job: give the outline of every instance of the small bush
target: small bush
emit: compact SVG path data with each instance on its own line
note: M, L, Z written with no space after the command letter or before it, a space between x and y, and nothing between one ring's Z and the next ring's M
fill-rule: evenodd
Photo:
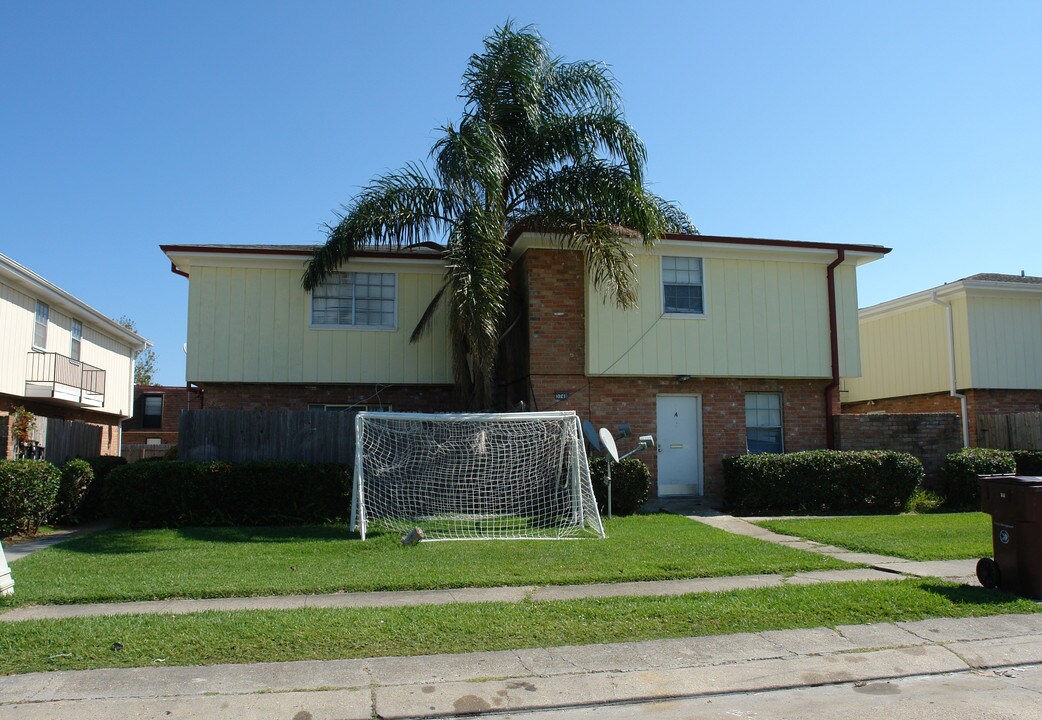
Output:
M725 503L733 511L748 513L791 513L812 514L828 512L897 512L903 509L921 483L924 475L922 463L911 454L888 451L843 451L816 450L782 454L763 454L734 456L724 459Z
M61 469L61 481L54 510L51 515L52 520L63 523L74 523L78 521L78 511L94 480L94 472L91 466L87 461L80 459L73 459L65 463Z
M61 473L53 464L40 460L0 460L0 536L16 534L33 534L48 516L54 506L61 480Z
M106 479L111 471L116 468L127 464L127 460L120 456L95 456L86 458L86 462L90 465L94 474L94 480L90 485L79 507L77 516L80 521L94 520L104 516L103 499L103 493Z
M1042 476L1042 451L1014 450L1013 454L1016 467L1016 473L1019 475L1036 476Z
M645 463L638 459L630 457L612 466L612 515L631 515L640 509L647 500L650 490L651 474ZM590 458L591 478L599 510L603 514L607 514L607 486L605 482L606 468L606 459L602 457Z
M159 460L125 465L112 470L105 484L105 508L114 519L137 526L234 525L272 525L330 521L346 517L350 511L351 470L349 466L333 464L312 464L287 461L265 461L237 463L168 461Z
M946 499L949 506L955 508L963 508L975 505L979 500L978 475L1014 473L1017 469L1013 454L1008 451L984 448L965 448L957 452L947 455L942 467Z
M918 488L908 500L905 507L905 512L916 513L926 513L935 511L942 507L945 503L945 498L938 494L922 488Z

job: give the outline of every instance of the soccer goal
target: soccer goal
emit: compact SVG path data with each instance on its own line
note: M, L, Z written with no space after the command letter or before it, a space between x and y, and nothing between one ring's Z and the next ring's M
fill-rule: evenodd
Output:
M374 530L404 534L418 526L427 540L506 539L550 539L605 537L596 504L578 417L572 412L429 414L362 412L357 415L352 525L364 537Z

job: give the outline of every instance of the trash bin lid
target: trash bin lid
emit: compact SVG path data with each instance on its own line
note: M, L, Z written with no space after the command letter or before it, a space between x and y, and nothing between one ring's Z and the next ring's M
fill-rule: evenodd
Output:
M1025 485L1042 485L1042 476L1033 476L1010 474L997 474L995 475L981 475L977 477L980 482Z

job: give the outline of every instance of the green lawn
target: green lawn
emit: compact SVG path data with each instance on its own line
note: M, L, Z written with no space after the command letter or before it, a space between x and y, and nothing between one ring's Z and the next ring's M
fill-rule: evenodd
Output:
M855 550L918 560L973 559L992 555L991 518L982 512L914 515L870 516L761 521L757 524L776 532Z
M397 535L372 536L364 543L342 526L309 526L262 528L191 528L156 530L115 529L75 539L12 563L17 593L0 605L107 602L182 597L187 598L441 588L472 586L574 584L770 573L788 574L806 570L851 567L833 559L723 532L678 516L659 514L606 520L608 538L562 541L479 541L426 543L402 548Z
M0 674L107 667L168 666L451 653L626 641L851 624L916 620L931 617L965 617L1040 611L1038 604L1003 593L930 580L821 584L700 594L675 597L611 598L547 602L498 603L361 609L310 609L278 611L211 612L176 616L147 615L19 622L0 625Z

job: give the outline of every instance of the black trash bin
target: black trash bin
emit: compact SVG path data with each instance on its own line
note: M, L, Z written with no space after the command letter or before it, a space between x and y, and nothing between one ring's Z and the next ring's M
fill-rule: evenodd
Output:
M981 509L992 516L993 558L982 558L977 565L977 576L984 587L1000 589L1035 599L1042 599L1042 477L1011 475L981 475L979 479Z

